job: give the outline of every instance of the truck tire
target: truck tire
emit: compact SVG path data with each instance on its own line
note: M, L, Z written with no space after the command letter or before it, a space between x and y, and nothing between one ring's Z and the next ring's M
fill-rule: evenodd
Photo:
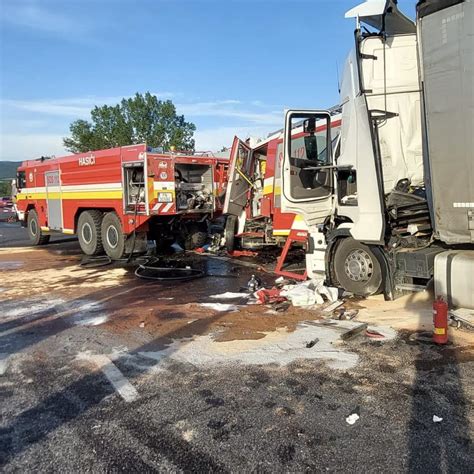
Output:
M232 252L235 247L235 236L237 229L237 217L233 215L229 215L226 220L225 229L224 228L225 247L228 252Z
M207 230L204 230L204 225L192 224L187 227L187 231L186 236L184 240L184 246L185 250L193 250L201 247L205 245L208 239L208 235Z
M84 254L89 255L89 256L102 254L104 249L102 244L101 229L102 216L103 216L102 212L95 210L88 210L81 213L78 220L77 229L77 233L80 246Z
M366 297L380 292L382 285L382 269L378 260L369 246L363 244L351 238L344 238L336 247L332 264L335 277L342 288L358 296Z
M31 210L28 212L27 223L27 227L29 238L31 242L34 246L44 245L48 243L50 239L50 235L46 235L42 233L39 221L37 212L35 210Z
M115 212L108 212L102 220L101 231L103 246L106 253L111 259L116 260L123 258L125 254L125 235L124 235L121 222L118 216Z

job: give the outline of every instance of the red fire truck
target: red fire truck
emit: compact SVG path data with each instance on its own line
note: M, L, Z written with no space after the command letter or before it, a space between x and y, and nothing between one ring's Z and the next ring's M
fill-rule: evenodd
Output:
M25 162L18 168L16 202L18 217L27 228L33 245L47 244L52 233L77 234L82 251L88 255L97 255L104 252L114 260L132 252L143 252L146 248L148 239L155 240L158 246L173 242L177 237L185 247L190 248L202 245L205 240L210 219L221 212L227 177L226 173L228 160L203 154L158 153L142 144L95 151L56 158L43 158Z
M281 167L283 156L283 131L277 131L264 140L252 145L235 137L230 157L229 181L225 198L224 211L227 216L225 235L227 249L232 250L237 243L243 248L250 249L261 248L265 246L282 246L282 252L277 262L276 273L296 279L305 279L307 274L284 271L286 257L292 245L304 245L307 240L307 227L302 217L293 213L281 212ZM331 158L327 156L325 141L325 131L326 127L325 123L316 127L316 145L314 157L307 157L307 148L305 144L305 138L308 134L304 132L301 124L292 130L292 147L295 155L306 161L312 158L319 166L329 163ZM332 149L336 151L341 120L340 108L336 107L331 110L332 117L331 122L332 136L336 137ZM329 170L317 173L308 173L307 179L316 179L323 182L331 178Z

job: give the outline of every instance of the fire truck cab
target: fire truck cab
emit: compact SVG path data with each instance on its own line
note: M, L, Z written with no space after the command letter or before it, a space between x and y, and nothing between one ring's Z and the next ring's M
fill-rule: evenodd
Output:
M282 189L283 131L278 131L262 141L252 144L235 137L230 156L229 181L223 210L227 216L225 236L227 250L232 250L237 244L246 249L262 248L266 246L283 246L282 253L277 263L276 273L298 279L306 279L306 273L302 274L285 272L284 268L286 256L292 244L303 245L307 242L307 227L302 217L298 213L283 212L281 207ZM298 175L301 179L301 192L305 193L317 183L318 190L331 176L327 171L315 173L308 169L299 168ZM320 165L329 163L325 139L326 122L318 125L314 132L315 145L312 158ZM308 152L305 143L307 134L303 129L303 123L294 125L292 132L292 150L304 161ZM331 119L331 129L337 143L341 119L338 109L333 109Z
M25 162L18 168L16 201L18 217L27 228L33 245L47 244L53 231L65 234L77 234L81 248L86 255L97 255L105 252L111 259L118 259L132 252L142 252L147 248L147 240L155 240L158 247L178 239L187 249L202 245L206 240L209 220L221 212L225 190L227 160L211 156L174 153L160 153L142 144L89 152L57 158L42 158Z

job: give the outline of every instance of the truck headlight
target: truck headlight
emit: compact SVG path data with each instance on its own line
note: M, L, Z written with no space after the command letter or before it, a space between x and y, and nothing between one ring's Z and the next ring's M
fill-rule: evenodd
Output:
M163 203L169 203L173 201L173 198L172 193L166 192L161 192L159 193L158 194L158 202Z

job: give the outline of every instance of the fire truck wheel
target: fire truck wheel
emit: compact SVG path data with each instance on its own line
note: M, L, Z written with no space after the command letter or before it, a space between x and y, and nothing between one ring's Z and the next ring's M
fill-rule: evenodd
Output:
M101 230L102 213L97 210L88 210L81 213L78 220L77 233L80 246L83 252L87 255L98 255L103 253L104 248L102 243Z
M115 212L109 212L103 218L101 227L101 231L103 246L107 255L112 259L118 259L123 258L125 251L125 237L123 233L121 221Z
M206 244L208 238L208 234L204 227L205 226L195 225L196 224L188 226L186 236L184 242L184 248L187 250L191 250L195 249L200 248Z
M226 220L225 228L224 232L225 240L225 246L228 252L232 252L235 247L235 235L237 231L237 216L229 215Z
M345 238L337 245L333 261L333 270L337 280L342 287L347 291L359 296L367 296L375 294L380 291L382 284L382 272L381 265L371 249L371 247L358 242L351 238Z
M48 243L50 239L50 235L46 235L42 233L39 221L37 212L35 210L31 210L28 212L27 223L27 228L29 237L32 245L44 245Z

